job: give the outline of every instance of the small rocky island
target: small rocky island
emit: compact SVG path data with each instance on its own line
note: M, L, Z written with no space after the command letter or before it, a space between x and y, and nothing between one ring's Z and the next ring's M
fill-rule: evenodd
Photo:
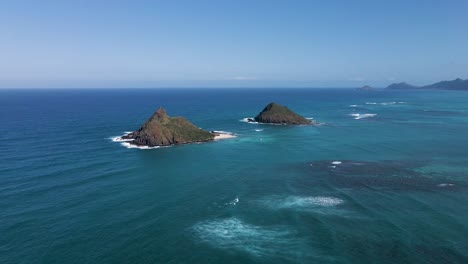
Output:
M210 132L199 128L185 118L183 117L170 117L163 108L159 108L138 130L121 137L124 140L133 145L140 146L156 147L159 146L166 146L178 144L183 144L199 142L205 142L214 140L220 134L213 131Z
M265 107L255 118L250 118L246 120L249 122L254 122L274 124L293 125L311 125L316 124L311 120L305 118L286 107L273 102Z

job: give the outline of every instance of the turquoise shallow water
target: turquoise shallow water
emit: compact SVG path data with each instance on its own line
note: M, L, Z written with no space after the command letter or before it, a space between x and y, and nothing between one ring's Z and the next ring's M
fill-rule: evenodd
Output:
M404 92L398 91L362 92L346 89L323 90L319 89L129 90L0 90L0 263L468 263L468 257L468 92ZM164 106L171 115L183 115L201 127L211 130L222 130L236 133L237 138L215 142L146 150L128 149L110 139L137 128L160 106ZM322 125L293 127L251 124L240 121L246 117L252 117L271 101L284 104L301 114L319 121Z

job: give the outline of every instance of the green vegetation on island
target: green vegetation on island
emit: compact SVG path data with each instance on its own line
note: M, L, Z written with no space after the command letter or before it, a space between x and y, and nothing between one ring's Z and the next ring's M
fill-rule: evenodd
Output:
M199 128L185 118L183 117L170 117L163 108L159 108L143 125L140 129L122 137L124 139L134 139L129 143L140 146L167 146L177 144L184 144L198 142L204 142L214 140L216 134Z
M261 123L281 124L292 125L310 125L315 123L310 120L305 118L286 107L275 103L269 103L253 120L251 119L248 121L255 121Z

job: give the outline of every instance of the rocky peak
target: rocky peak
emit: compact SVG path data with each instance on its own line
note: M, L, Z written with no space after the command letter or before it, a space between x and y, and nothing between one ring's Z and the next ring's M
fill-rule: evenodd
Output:
M148 121L153 121L166 122L168 121L170 117L169 116L164 108L160 107L153 115Z
M279 104L272 102L267 105L254 119L256 121L261 123L284 124L295 125L310 124L314 123L310 120L305 118L299 115L288 108Z

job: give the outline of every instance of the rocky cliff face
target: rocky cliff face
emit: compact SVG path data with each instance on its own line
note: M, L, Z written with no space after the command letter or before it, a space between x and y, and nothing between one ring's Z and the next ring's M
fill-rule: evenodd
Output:
M301 116L284 106L280 105L276 103L270 103L253 119L257 122L264 123L280 124L297 125L307 125L314 124L314 122Z
M183 117L170 117L164 109L160 108L146 121L140 129L123 137L125 139L133 139L132 144L143 146L165 146L177 144L184 144L196 142L206 142L214 139L215 134L201 129L199 128Z

